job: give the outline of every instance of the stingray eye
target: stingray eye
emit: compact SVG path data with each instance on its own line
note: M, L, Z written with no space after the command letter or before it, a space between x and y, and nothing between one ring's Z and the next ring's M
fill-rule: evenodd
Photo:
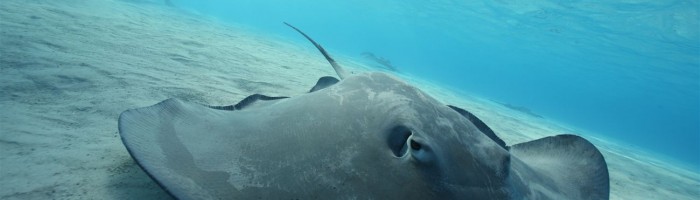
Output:
M411 149L411 153L413 160L422 165L432 165L434 161L435 157L433 149L423 141L419 138L412 137L409 142L409 145Z
M411 130L408 128L404 126L398 126L390 130L389 136L387 140L387 143L389 147L392 151L395 157L402 157L407 153L408 149L408 143L409 137L413 134Z
M411 149L416 150L416 151L421 149L422 145L414 140L412 140L411 139L410 144Z

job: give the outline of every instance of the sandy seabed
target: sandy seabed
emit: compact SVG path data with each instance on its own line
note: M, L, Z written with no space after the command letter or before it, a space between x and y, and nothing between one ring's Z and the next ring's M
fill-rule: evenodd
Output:
M0 5L0 170L0 199L166 199L171 198L135 164L122 144L117 131L117 117L126 109L148 106L172 97L210 105L230 105L251 94L258 93L273 96L293 96L305 93L321 76L334 75L334 71L310 44L296 44L272 35L266 36L252 33L246 29L160 5L130 3L114 0L1 0ZM688 171L631 147L616 144L550 120L538 118L510 109L498 103L465 94L407 75L398 75L444 102L467 109L481 118L509 144L513 144L556 134L571 133L583 135L599 147L607 161L610 173L611 199L700 199L700 176L697 171ZM347 57L336 55L340 63L356 73L372 70Z

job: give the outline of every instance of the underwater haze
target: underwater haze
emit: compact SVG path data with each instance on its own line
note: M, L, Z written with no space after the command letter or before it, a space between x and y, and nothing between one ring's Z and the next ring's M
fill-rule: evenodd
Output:
M700 1L618 0L589 3L582 1L473 1L355 0L344 1L190 0L0 0L0 199L172 199L175 194L164 185L170 179L160 176L182 166L193 166L185 175L242 161L262 163L262 168L228 167L214 177L190 179L202 185L215 186L227 175L232 188L245 184L246 191L266 191L274 185L303 188L299 195L313 195L307 191L319 189L353 194L352 188L367 187L357 181L370 181L394 195L399 188L357 172L370 169L379 154L362 154L368 150L390 157L403 150L423 148L419 140L413 145L403 133L404 146L386 145L345 137L368 129L349 132L336 131L332 127L351 127L365 123L350 116L380 119L406 112L380 114L358 110L339 117L329 117L327 109L300 113L330 128L307 132L320 134L320 138L290 130L268 132L285 137L263 138L258 134L219 137L207 127L208 136L180 135L176 128L156 141L128 140L129 126L141 124L122 121L121 114L157 107L165 102L181 101L185 105L227 106L251 100L257 94L301 100L321 93L306 93L320 80L331 81L321 77L338 75L312 44L282 22L294 25L316 41L351 75L334 89L370 74L388 74L436 101L432 105L452 105L474 115L467 118L498 145L510 145L514 165L495 164L517 171L528 157L517 148L574 133L594 145L606 163L602 164L599 156L570 151L576 147L546 151L555 155L577 155L545 159L551 164L566 166L581 172L588 167L576 167L568 161L597 165L597 172L585 172L592 181L586 185L609 191L609 199L660 199L697 200L700 195L700 16ZM482 175L480 183L492 172L463 170L465 158L490 151L479 141L475 147L440 142L437 148L456 147L440 154L440 168L449 169L439 176L460 181L465 174ZM157 150L177 157L175 164L148 172L149 163L139 160L139 154L159 156ZM189 130L218 123L173 122L168 116L151 122L172 122ZM376 174L415 175L414 170L400 171L382 169ZM441 141L444 130L415 132ZM224 141L254 141L240 147ZM220 153L192 154L228 149L223 161ZM475 163L504 161L488 156ZM302 157L309 160L300 165L287 160ZM556 177L562 173L541 173L542 177ZM168 182L177 187L188 187L179 181ZM320 175L335 169L339 176ZM420 121L431 125L430 114ZM273 167L284 175L268 174ZM337 144L358 145L349 149ZM295 119L299 110L287 114ZM415 195L418 188L402 195ZM147 123L140 128L158 127ZM263 152L251 151L257 145ZM269 194L281 195L275 188ZM249 123L261 118L241 120ZM266 152L275 156L256 156ZM338 152L353 154L336 156Z
M281 23L285 20L303 29L334 54L353 56L402 73L415 75L465 93L489 99L509 107L575 127L582 132L628 145L636 146L696 171L700 168L700 19L698 1L664 0L562 1L547 0L529 1L488 0L474 1L361 0L339 1L304 0L298 1L272 0L228 1L218 0L179 0L171 2L178 7L215 17L224 22L246 26L266 35L277 35L302 44L306 42Z

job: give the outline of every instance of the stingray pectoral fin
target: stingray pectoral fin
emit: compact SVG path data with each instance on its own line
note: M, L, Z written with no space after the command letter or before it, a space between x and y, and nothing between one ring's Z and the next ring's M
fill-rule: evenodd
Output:
M555 192L561 194L567 199L608 199L609 195L609 177L607 165L602 155L594 145L585 139L575 135L558 135L513 145L510 149L511 155L525 165L513 164L512 168L530 168L528 169L515 169L524 180L540 180L538 187L543 186L548 188L550 192ZM530 191L536 191L540 188L534 188L534 184L526 184Z
M482 121L474 115L471 113L461 108L455 106L449 105L447 106L451 108L466 118L471 122L484 134L490 138L500 146L504 148L505 149L507 149L505 142L496 135L495 132Z
M249 108L262 106L267 105L271 103L273 103L277 100L288 98L289 97L273 97L260 94L254 94L245 98L238 103L234 105L222 106L208 106L211 108L221 110L228 110L228 111L248 109Z
M319 79L316 84L309 92L314 92L325 88L333 85L339 82L339 80L333 77L328 76L324 76Z
M212 119L207 113L214 109L202 109L202 105L191 103L184 103L176 99L169 99L155 105L143 108L127 110L120 115L118 125L121 138L128 151L140 167L163 188L175 197L183 199L201 198L208 199L225 195L232 196L236 191L227 189L224 195L221 191L210 188L233 188L227 181L229 174L223 171L201 169L196 163L196 154L186 147L187 143L191 144L197 141L192 139L182 140L183 134L206 133L201 131L182 130L182 127L192 127L192 130L205 130L204 128L186 124L199 118Z

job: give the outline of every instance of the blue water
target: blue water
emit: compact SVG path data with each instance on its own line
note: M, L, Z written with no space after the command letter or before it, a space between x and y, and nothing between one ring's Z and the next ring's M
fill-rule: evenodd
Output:
M298 1L280 0L172 0L179 7L218 17L223 21L248 26L265 33L279 35L304 44L307 42L281 23L287 21L304 30L334 54L362 57L361 52L370 52L390 60L401 72L410 74L500 102L526 107L539 115L592 132L606 138L641 147L673 159L684 165L700 170L700 6L698 1L668 0L616 0L595 2L585 1L542 1L474 0L469 1L389 0L361 0L339 1L305 0Z

